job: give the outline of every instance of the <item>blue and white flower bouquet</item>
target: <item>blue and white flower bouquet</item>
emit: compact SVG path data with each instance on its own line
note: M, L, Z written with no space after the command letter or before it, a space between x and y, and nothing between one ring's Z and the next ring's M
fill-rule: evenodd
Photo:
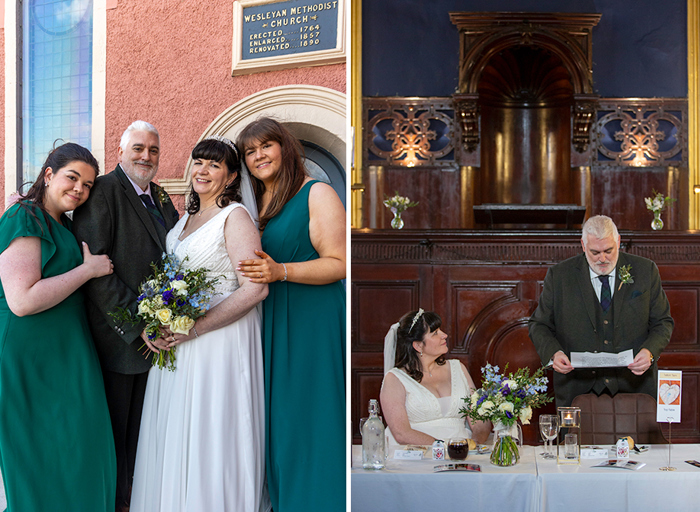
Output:
M174 333L189 334L197 318L204 316L209 309L209 302L214 293L215 285L220 278L207 278L207 269L203 268L193 269L184 269L183 264L186 259L181 262L175 255L163 253L161 265L152 264L153 274L139 286L138 307L136 315L121 307L110 315L118 321L124 321L135 324L143 320L146 324L145 331L149 339L153 340L159 336L163 328L167 327ZM175 346L169 350L163 350L153 355L153 364L163 369L175 370Z
M488 364L482 368L483 379L482 387L463 399L466 406L459 410L462 415L478 421L491 421L494 426L494 445L490 458L491 463L498 466L510 466L516 464L520 459L518 445L514 438L518 437L519 428L516 423L519 419L523 424L529 424L534 409L549 402L553 399L546 394L548 380L544 375L544 367L540 368L531 375L528 368L522 368L506 375L507 364L503 374L499 373L499 367Z
M478 421L490 421L495 424L499 423L505 426L512 426L518 419L524 424L529 424L533 410L553 400L546 395L548 379L544 375L544 368L540 368L531 375L528 368L521 368L514 373L500 374L499 367L488 364L482 368L483 379L482 387L476 390L468 397L462 398L466 406L459 410L462 415Z

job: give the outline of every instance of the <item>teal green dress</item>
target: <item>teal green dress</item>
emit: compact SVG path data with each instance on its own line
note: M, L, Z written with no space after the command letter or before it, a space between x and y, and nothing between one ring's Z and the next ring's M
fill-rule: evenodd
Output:
M8 307L4 291L0 285L0 464L7 497L7 512L45 512L50 511L113 512L115 505L116 461L110 420L99 363L87 323L82 292L78 290L56 306L37 314L21 317L14 315ZM0 218L0 254L4 251L16 237L40 237L42 277L50 277L65 273L82 263L82 253L71 231L31 205L37 217L15 204Z
M287 282L274 282L269 285L269 293L263 304L263 335L266 408L266 466L269 491L274 512L302 511L307 512L345 510L346 455L345 428L345 336L346 314L344 285L340 281L327 285L310 285ZM263 250L278 262L302 262L320 257L310 242L308 197L311 186L316 182L311 181L304 186L265 227L262 239Z

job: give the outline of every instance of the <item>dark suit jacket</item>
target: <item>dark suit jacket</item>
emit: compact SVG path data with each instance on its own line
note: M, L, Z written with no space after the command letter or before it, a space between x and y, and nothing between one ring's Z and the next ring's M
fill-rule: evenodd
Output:
M154 183L150 185L154 201L164 218L165 228L158 223L147 210L120 165L111 173L98 177L87 201L73 213L73 230L78 242L86 241L92 254L108 254L115 268L113 274L88 281L83 287L86 294L86 306L91 330L102 366L106 369L117 373L132 374L145 372L150 368L151 360L140 353L138 349L142 345L140 334L145 326L142 322L136 325L116 321L108 314L121 307L135 313L139 284L153 272L149 264L160 261L165 248L165 236L178 220L179 214L169 199L162 204L159 197L167 197L164 191Z
M572 351L615 352L632 349L635 355L643 348L648 349L656 360L669 342L674 325L668 300L662 288L658 268L654 262L645 258L620 252L615 273L616 279L612 305L613 320L612 339L600 329L602 311L591 282L588 263L583 253L550 268L545 278L543 290L536 310L529 320L529 333L543 364L547 364L555 353L561 349L568 357ZM597 379L603 377L614 381L613 387L622 392L644 392L656 397L657 366L655 362L642 376L635 376L628 368L602 369L575 369L567 375L554 372L554 387L557 406L568 405L574 397L591 391ZM635 283L620 284L618 268L625 265L631 265L630 272Z

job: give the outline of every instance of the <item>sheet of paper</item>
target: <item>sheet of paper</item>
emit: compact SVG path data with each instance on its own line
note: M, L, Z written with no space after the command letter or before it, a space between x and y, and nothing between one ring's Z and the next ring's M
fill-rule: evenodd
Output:
M571 364L575 368L592 368L615 367L625 367L632 363L634 358L632 348L619 353L612 353L602 352L598 353L586 352L571 352L570 357Z

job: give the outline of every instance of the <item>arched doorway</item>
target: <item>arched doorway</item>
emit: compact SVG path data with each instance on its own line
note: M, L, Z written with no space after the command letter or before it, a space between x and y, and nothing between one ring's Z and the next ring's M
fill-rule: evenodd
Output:
M200 140L212 135L223 135L234 140L239 132L251 121L264 116L270 116L281 122L302 142L307 160L307 167L323 181L330 183L339 195L345 206L346 196L345 188L346 176L344 163L346 158L346 99L345 94L323 87L304 85L292 85L268 89L250 96L234 104L219 115L201 135ZM186 194L192 166L191 159L187 164L183 177L179 179L163 179L159 182L169 194Z

